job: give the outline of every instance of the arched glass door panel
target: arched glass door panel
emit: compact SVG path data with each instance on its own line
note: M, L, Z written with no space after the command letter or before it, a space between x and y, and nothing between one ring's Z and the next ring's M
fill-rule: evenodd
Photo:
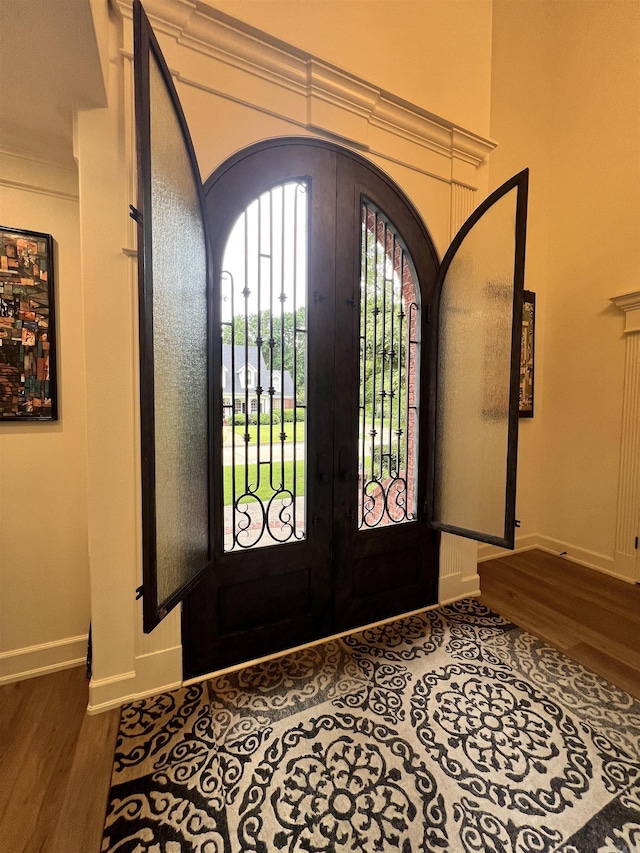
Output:
M527 169L512 178L485 200L461 228L442 262L439 277L440 299L438 309L437 379L435 418L435 461L433 525L440 529L507 548L514 548L519 380L522 324L528 173Z
M221 300L223 449L224 552L299 541L306 537L305 466L307 381L306 352L308 192L306 182L290 181L279 185L260 195L245 208L231 229L224 251L220 281Z
M358 526L359 530L414 521L417 515L416 472L418 432L420 321L415 272L411 258L400 236L389 221L370 202L363 200L361 207L359 435L358 442Z
M133 212L138 225L138 273L140 341L140 394L142 483L144 630L148 633L178 603L209 563L210 553L208 448L209 436L207 275L209 262L201 181L189 133L169 72L140 3L135 4L136 135L139 148L137 208Z

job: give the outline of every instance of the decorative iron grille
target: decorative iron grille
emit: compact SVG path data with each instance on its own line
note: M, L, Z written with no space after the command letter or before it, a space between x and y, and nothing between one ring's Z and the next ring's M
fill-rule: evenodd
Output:
M388 220L370 203L363 201L361 209L360 342L358 529L365 529L411 521L416 517L416 489L415 466L417 455L417 443L419 344L419 309L413 263L399 235Z
M289 182L273 188L249 204L233 226L226 245L221 276L223 373L223 484L225 511L224 552L260 546L280 544L305 538L305 467L307 244L308 198L305 182Z

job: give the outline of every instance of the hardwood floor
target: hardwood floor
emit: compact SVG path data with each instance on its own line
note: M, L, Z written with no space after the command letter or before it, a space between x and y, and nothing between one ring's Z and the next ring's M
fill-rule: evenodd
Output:
M84 668L79 667L0 687L0 853L97 853L100 848L119 714L117 710L94 716L87 716L88 689Z
M479 564L481 600L494 610L562 651L570 657L640 699L640 586L627 583L539 550L532 550Z
M0 853L99 853L119 715L117 710L94 716L86 716L87 684L82 667L0 687ZM640 699L640 588L540 551L529 551L480 564L482 599L487 605Z

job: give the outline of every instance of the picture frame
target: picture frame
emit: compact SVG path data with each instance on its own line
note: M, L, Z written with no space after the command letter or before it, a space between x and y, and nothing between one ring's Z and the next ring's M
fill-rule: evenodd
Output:
M53 421L58 420L58 403L56 373L56 342L53 239L50 234L0 226L0 423L10 422Z
M534 366L535 344L535 316L536 296L534 292L525 290L523 296L520 378L519 401L519 418L532 418L534 413Z

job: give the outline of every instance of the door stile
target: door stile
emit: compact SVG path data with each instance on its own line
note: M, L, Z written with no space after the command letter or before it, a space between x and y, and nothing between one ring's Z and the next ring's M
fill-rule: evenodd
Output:
M336 364L340 366L335 375L334 395L336 403L335 424L334 469L337 475L334 479L333 550L333 572L335 628L340 629L343 621L339 614L348 611L354 594L352 574L345 565L344 558L349 552L349 540L353 533L357 519L358 457L358 384L360 304L360 194L355 184L354 162L340 155L337 166L336 231L336 285L335 289L336 347ZM347 186L352 192L339 190Z
M508 438L507 475L505 517L505 537L507 547L515 548L516 512L517 469L518 444L520 375L524 292L529 169L527 169L510 179L517 188L515 226L515 248L513 262L514 294L512 320L510 394L509 401L509 418L510 426Z

